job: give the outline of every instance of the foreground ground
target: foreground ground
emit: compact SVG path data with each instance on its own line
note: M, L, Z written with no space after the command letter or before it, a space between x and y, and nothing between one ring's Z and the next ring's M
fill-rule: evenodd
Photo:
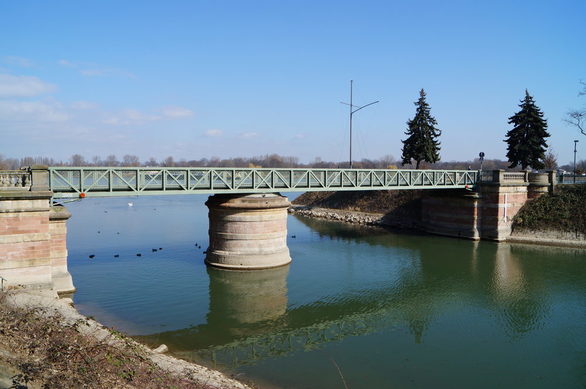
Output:
M48 293L20 291L0 292L0 388L199 388L236 388L245 389L249 387L212 370L164 355L158 354L115 331L109 330L92 320L81 315L63 300L59 300Z

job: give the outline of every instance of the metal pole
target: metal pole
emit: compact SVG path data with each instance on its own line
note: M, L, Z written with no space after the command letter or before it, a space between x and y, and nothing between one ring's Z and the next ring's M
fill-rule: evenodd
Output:
M379 102L378 100L362 106L356 106L356 110L353 104L353 80L350 80L350 103L341 102L342 104L349 105L350 108L349 113L349 131L350 135L349 150L349 168L353 168L352 155L352 132L353 118L353 114L362 109Z
M576 161L577 143L580 141L578 140L574 140L574 173L573 182L575 185L576 181Z
M352 169L352 137L353 105L353 80L350 80L350 103L349 110L350 108L349 123L349 168Z

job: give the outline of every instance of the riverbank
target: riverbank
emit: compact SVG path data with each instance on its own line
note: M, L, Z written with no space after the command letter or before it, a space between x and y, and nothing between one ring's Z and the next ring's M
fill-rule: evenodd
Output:
M309 217L313 217L349 223L384 227L399 230L410 230L419 231L421 218L421 198L423 194L421 190L412 190L408 191L361 191L339 192L307 192L298 197L292 202L292 206L289 210L290 213Z
M23 289L0 292L0 388L123 388L146 388L249 389L252 388L211 369L158 353L114 330L108 329L90 318L83 316L70 304L71 300L57 298L53 293Z
M396 230L406 230L425 232L421 219L421 207L422 191L364 191L360 192L311 192L305 193L294 200L289 212L293 214L355 224L379 226ZM586 203L586 185L576 186L559 186L554 194L547 194L526 203L514 219L511 236L506 240L510 242L582 248L586 248L586 208L577 205Z

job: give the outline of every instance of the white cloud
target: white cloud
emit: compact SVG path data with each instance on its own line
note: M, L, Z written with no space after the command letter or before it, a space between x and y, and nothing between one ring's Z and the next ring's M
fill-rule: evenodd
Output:
M77 102L72 102L70 105L71 108L77 110L91 110L95 109L99 107L99 105L95 103L87 101L75 101Z
M44 82L38 78L33 76L16 76L8 74L0 74L0 97L28 97L35 96L55 90L55 86Z
M103 76L108 74L110 72L106 69L99 69L93 68L95 69L84 69L80 70L80 74L84 75L85 76Z
M63 122L68 120L69 116L63 109L62 105L56 102L51 101L47 102L33 101L0 101L0 121L20 121L43 122Z
M191 110L183 107L175 106L169 106L171 107L166 107L162 109L161 110L161 114L166 117L171 118L181 118L193 116L195 114Z
M3 56L2 58L2 62L7 63L5 64L15 65L28 68L33 66L32 62L26 58L15 56Z
M58 62L58 64L66 67L76 67L76 65L69 61L64 59L60 59Z
M223 135L223 131L219 129L209 129L211 130L207 130L204 134L208 137L218 137Z
M156 113L150 113L141 111L134 109L127 109L117 113L108 115L103 121L104 123L112 125L127 125L142 124L144 123L162 120L168 120L192 116L193 112L187 108L179 107L167 107L153 111Z
M242 132L244 133L240 133L238 137L243 139L247 139L254 138L260 135L256 132Z
M141 124L159 120L163 117L159 115L154 115L142 112L138 110L132 109L127 109L115 115L111 115L107 117L104 121L104 123L112 125L126 125Z
M135 78L137 77L133 74L124 70L114 68L110 68L99 65L94 63L80 62L79 63L64 59L60 59L58 62L59 65L77 70L81 75L89 77L114 76L120 76L130 78Z

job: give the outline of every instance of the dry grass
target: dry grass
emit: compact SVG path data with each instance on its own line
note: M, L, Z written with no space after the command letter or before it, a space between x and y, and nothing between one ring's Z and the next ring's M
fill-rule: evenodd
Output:
M363 191L319 192L307 192L301 195L292 202L294 204L326 208L375 213L388 213L396 211L409 209L408 213L412 213L417 211L419 206L419 201L422 195L422 190L398 190L396 191Z
M99 340L95 337L83 333L82 327L89 325L86 320L80 319L70 324L63 324L64 320L55 314L48 314L40 308L28 308L14 307L6 302L6 293L0 292L0 363L13 367L20 372L12 377L13 383L12 388L25 388L29 387L50 388L212 388L195 381L192 377L175 375L163 370L148 358L144 349L120 333L112 332L113 338Z

